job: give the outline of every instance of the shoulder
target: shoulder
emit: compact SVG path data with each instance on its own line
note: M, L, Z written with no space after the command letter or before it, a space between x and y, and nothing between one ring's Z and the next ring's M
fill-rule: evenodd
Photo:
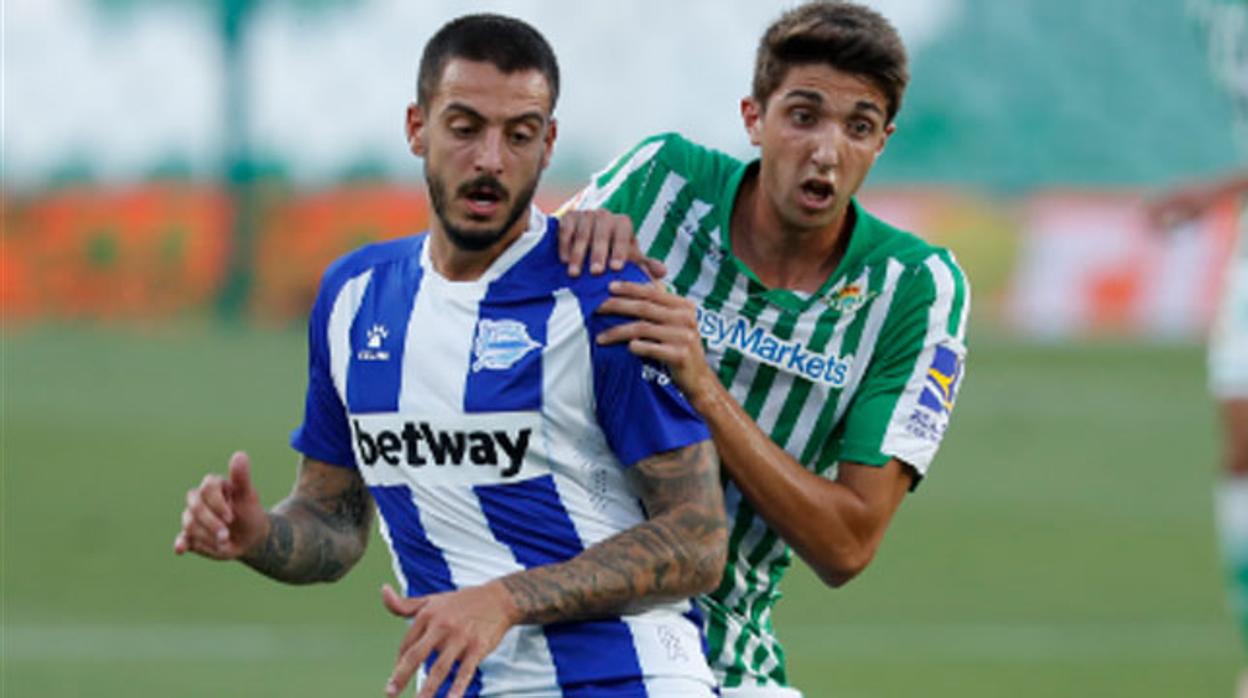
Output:
M371 244L358 248L338 258L328 266L321 280L321 291L322 295L340 288L350 280L378 268L410 260L418 261L428 233L421 234Z
M574 278L568 274L566 263L559 258L558 247L558 219L550 216L548 227L540 241L509 270L492 285L491 297L517 301L528 298L547 297L560 292L568 292L577 298L583 306L590 305L589 312L603 301L609 293L609 284L615 280L625 280L643 283L649 280L644 271L630 262L620 271L609 269L597 275L586 272Z
M860 206L858 210L861 217L860 226L870 237L872 243L869 255L875 264L893 262L902 265L903 281L942 285L965 289L968 285L966 277L951 251L946 248L933 244L914 233L894 226L878 218Z
M623 154L595 177L596 181L603 183L621 175L626 176L639 171L648 171L657 166L690 180L718 172L728 173L740 167L742 162L723 152L697 143L676 132L667 132L648 137Z

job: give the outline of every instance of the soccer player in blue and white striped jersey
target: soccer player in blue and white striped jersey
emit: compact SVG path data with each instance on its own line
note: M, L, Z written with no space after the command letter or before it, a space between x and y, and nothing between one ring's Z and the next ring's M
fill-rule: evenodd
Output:
M363 248L335 262L323 279L309 326L309 379L304 420L290 441L304 457L293 493L267 513L260 507L244 454L231 459L228 478L212 475L190 493L175 551L238 560L273 578L293 583L335 580L361 557L375 505L405 596L384 590L385 607L412 620L385 692L394 697L423 668L420 696L494 696L711 697L717 690L704 655L700 613L688 597L714 587L724 563L726 530L717 466L706 428L660 365L590 339L625 319L596 312L612 279L644 280L635 266L610 277L569 278L557 252L556 224L531 206L532 195L554 145L558 72L553 53L538 32L519 21L493 15L472 15L450 22L431 39L421 60L417 102L407 109L407 134L412 152L423 159L435 217L429 233Z

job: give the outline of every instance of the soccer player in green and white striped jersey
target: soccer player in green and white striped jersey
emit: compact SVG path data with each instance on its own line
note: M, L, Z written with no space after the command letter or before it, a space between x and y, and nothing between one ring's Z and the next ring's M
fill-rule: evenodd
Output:
M786 13L769 28L759 44L752 95L742 100L743 121L761 159L747 164L669 133L646 140L605 169L571 203L573 209L606 209L630 218L642 252L666 265L665 287L618 283L603 310L640 318L600 335L599 342L628 342L634 353L666 362L672 377L709 424L727 476L725 500L731 523L729 557L721 585L703 599L711 661L728 697L800 697L787 681L783 650L770 625L780 583L795 550L830 587L842 585L867 566L904 495L925 475L946 429L962 373L969 299L968 283L950 253L872 217L853 198L891 133L907 78L905 51L893 27L873 10L847 3L814 1ZM566 259L577 269L587 244L601 262L612 239L612 264L626 256L617 234L603 233L602 218L573 212L564 216Z

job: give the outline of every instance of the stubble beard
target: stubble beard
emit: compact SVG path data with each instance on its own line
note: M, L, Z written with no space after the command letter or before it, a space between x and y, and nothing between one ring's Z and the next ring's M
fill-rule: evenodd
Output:
M444 182L426 168L426 182L434 212L452 244L463 251L478 252L488 249L502 239L512 227L529 208L538 183L538 178L534 177L515 199L502 226L496 229L483 231L478 230L472 231L456 226L450 222L447 212L449 201ZM500 192L506 192L505 188L492 177L485 175L462 186L462 190L484 181L494 184Z

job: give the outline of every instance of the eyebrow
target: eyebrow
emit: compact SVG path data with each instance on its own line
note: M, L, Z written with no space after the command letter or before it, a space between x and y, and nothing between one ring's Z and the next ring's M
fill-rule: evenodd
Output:
M456 112L465 114L475 119L482 121L489 121L486 117L475 109L461 102L452 102L444 106L443 113ZM535 120L542 124L547 123L547 118L545 114L539 111L530 111L507 119L505 123L516 123L531 120Z
M822 105L825 101L822 94L815 91L800 89L794 89L784 95L784 100L797 99L805 100ZM854 109L856 111L873 112L881 116L885 115L884 110L873 101L862 100L855 102Z

